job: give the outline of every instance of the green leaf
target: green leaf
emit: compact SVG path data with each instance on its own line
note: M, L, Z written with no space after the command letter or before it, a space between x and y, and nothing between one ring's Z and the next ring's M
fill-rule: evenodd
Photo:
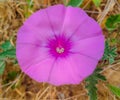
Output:
M116 95L116 96L120 98L120 88L117 87L109 84L108 87L110 89L112 93Z
M99 7L101 3L101 0L92 0L96 7Z
M106 80L105 76L104 76L99 73L103 70L101 68L97 68L92 75L91 75L85 80L86 82L86 88L88 92L89 97L90 95L90 100L97 100L97 87L96 86L98 82L98 80L102 80L105 81Z
M9 49L11 50L7 50L0 53L0 59L3 59L7 57L12 58L16 58L16 49Z
M68 4L68 6L78 7L82 4L83 0L70 0Z
M64 5L67 5L67 1L65 0L63 0Z
M0 61L0 74L1 76L4 72L5 66L5 61Z
M31 11L33 11L33 4L34 4L33 0L26 0L27 4L27 12L25 12L25 17L27 18L32 14Z
M10 42L11 41L7 41L1 45L0 48L3 48L1 49L5 51L14 47L13 46Z
M14 80L15 80L15 79L20 73L16 71L10 71L12 72L7 72L7 75L3 81L3 84L9 83L10 82Z
M33 0L27 0L28 6L28 8L32 10L33 8Z
M118 15L111 15L107 20L105 24L107 29L110 31L112 31L116 29L117 29L120 24L120 14L116 14Z
M14 71L10 72L9 72L7 76L9 80L14 80L18 74L18 72Z
M27 0L28 5L31 10L33 7L33 0Z
M108 60L111 65L113 63L115 58L117 55L117 48L115 47L110 47L109 41L107 40L105 44L105 49L104 54L102 60Z

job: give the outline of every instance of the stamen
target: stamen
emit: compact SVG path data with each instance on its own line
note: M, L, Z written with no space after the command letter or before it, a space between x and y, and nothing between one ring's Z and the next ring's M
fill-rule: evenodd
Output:
M56 50L57 53L63 53L64 52L64 48L57 47Z

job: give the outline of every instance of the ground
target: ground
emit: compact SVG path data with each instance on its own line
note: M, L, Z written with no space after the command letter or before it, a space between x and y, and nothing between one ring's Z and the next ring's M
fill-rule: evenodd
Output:
M78 85L68 85L56 87L46 83L39 83L33 80L23 73L21 71L18 64L13 64L13 62L11 59L7 59L6 67L4 73L0 78L0 100L89 100L86 89L85 88L85 83L84 81ZM63 4L63 0L33 0L34 5L28 5L27 1L31 1L29 0L0 0L0 45L6 41L6 40L10 40L11 44L15 47L16 35L18 30L27 17L37 10L45 8L51 5L58 4ZM82 10L83 9L100 24L103 30L104 36L105 34L106 39L111 38L113 38L120 39L120 34L117 30L113 31L112 30L112 34L109 34L108 30L105 28L105 24L106 20L110 15L115 14L119 14L120 12L120 0L102 0L101 4L98 8L93 4L92 0L84 0L83 4L81 6ZM114 85L120 87L120 58L119 54L120 52L120 44L118 43L116 44L117 48L117 51L118 55L115 59L115 61L112 65L107 62L102 62L100 61L99 65L102 66L103 70L101 73L106 76L107 80L106 82L101 81L100 80L97 86L98 90L98 100L120 100L108 89L107 84L109 83ZM8 73L11 73L9 72L13 72L17 73L17 75L11 79L9 79L6 83L5 81L7 78ZM66 0L67 3L70 0Z

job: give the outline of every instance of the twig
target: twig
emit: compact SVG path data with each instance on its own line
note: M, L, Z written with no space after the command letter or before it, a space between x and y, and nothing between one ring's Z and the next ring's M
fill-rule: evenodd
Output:
M47 92L48 89L51 87L48 87L41 93L41 91L40 91L37 93L36 98L35 100L40 100L41 97ZM41 94L41 95L40 94ZM40 95L40 96L39 95Z
M120 3L116 0L115 1L118 6L119 12L120 10Z
M77 95L64 99L66 100L73 99L73 98L81 96L86 95L86 93L82 93L82 94Z
M6 84L0 86L0 88L2 88L9 85L13 83L14 82L10 82Z
M1 97L13 86L19 79L22 75L22 73L15 79L17 80L14 80L10 86L0 95Z
M84 9L88 6L91 1L92 0L88 0L88 1L85 5L85 7L84 5L82 9Z
M108 0L106 5L102 13L99 15L101 17L98 19L98 23L101 24L103 20L106 16L110 10L110 9L114 7L115 3L115 1L113 0Z
M52 85L50 85L49 92L50 100L52 100Z
M85 10L87 13L94 13L98 14L102 12L93 11Z
M105 66L105 70L104 68L100 73L102 73L111 68L112 68L117 65L120 64L120 62L119 63L112 65L108 65L106 68Z

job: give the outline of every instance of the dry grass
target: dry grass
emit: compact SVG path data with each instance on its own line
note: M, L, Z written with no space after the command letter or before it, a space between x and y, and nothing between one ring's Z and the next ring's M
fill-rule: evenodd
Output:
M18 65L14 65L10 63L9 65L8 63L5 72L3 76L0 76L0 100L88 100L88 96L84 86L85 86L84 80L81 84L77 85L68 85L57 87L44 83L38 83L31 79L23 73L20 70ZM6 40L10 40L13 45L15 45L15 41L18 28L20 27L27 17L27 15L29 15L36 11L36 10L44 8L48 6L56 4L63 3L63 1L61 0L33 0L34 3L32 11L31 8L30 10L25 0L0 0L0 44L1 44ZM106 19L108 15L113 14L119 13L120 11L120 0L102 0L102 3L100 7L95 7L91 1L92 0L84 0L82 7L89 15L97 20L102 27L104 31L105 36L108 37L108 35L104 25ZM107 78L107 82L103 82L100 81L97 87L98 87L98 100L118 100L108 89L106 86L107 83L110 83L117 86L120 86L120 68L119 57L118 57L113 65L109 65L107 64L103 66L104 70L100 73L103 73ZM2 84L2 81L6 78L6 74L12 70L16 71L20 74L15 78L15 80L8 82L10 83ZM118 52L120 52L120 45L118 45ZM12 89L13 86L16 86L16 88Z

